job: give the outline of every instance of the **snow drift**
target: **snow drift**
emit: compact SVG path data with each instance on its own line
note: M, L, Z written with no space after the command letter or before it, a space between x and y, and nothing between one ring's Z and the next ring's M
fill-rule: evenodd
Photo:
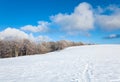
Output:
M85 46L73 47L67 48L61 51L58 51L50 53L44 55L40 55L28 56L12 58L0 59L0 82L120 82L120 45L92 45L90 46Z

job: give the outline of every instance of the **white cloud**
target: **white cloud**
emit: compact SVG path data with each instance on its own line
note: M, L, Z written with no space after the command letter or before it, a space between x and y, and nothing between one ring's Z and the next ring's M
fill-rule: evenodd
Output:
M10 28L11 27L7 28L3 31L0 32L0 39L11 39L15 38L26 39L30 36L24 32L19 30L20 29Z
M116 34L112 34L108 37L112 38L116 38L118 36Z
M81 3L75 8L73 13L69 14L64 14L60 13L56 15L52 16L51 17L52 24L55 24L59 26L64 30L68 32L68 33L73 35L79 33L77 32L81 33L86 32L90 30L95 28L95 24L97 28L98 27L101 27L104 31L105 29L109 30L113 30L120 29L120 9L119 7L115 5L111 5L104 8L103 8L99 6L98 5L98 9L93 8L95 9L93 9L91 5L88 3L85 2Z
M33 32L44 32L48 31L48 29L49 23L44 21L39 21L37 26L29 25L28 25L21 27L21 30Z
M52 40L50 37L46 36L44 36L40 35L36 37L31 33L29 36L30 37L29 40L39 43L40 42L47 42Z
M100 8L102 7L98 6L98 9L93 9L91 5L88 3L85 2L81 3L75 8L73 13L69 14L64 14L60 13L53 16L51 16L51 22L41 21L39 21L37 26L30 25L26 25L22 27L19 29L12 28L8 28L1 32L0 33L0 39L12 38L13 37L26 38L35 41L46 41L50 40L50 38L46 36L39 36L35 37L32 33L40 32L44 32L48 31L49 28L47 27L54 26L59 26L65 31L68 33L73 35L79 33L84 35L84 34L89 36L89 35L88 31L95 28L94 24L95 25L98 27L102 27L104 29L112 30L116 29L120 29L120 8L114 5L111 5L105 8ZM27 31L33 32L30 34L24 33ZM59 32L61 32L60 30Z
M53 40L47 36L38 36L37 38L36 36L36 41L39 42L43 42L44 41L45 42Z
M119 29L120 29L120 15L109 15L111 16L107 15L99 15L98 17L97 15L97 20L96 21L102 28L110 30Z
M106 37L103 38L105 39L111 39L120 38L120 34L112 34Z
M90 4L84 2L80 4L75 8L73 13L69 15L70 14L61 14L61 13L54 16L51 16L51 18L52 22L58 25L63 29L69 32L72 32L75 31L73 32L78 31L86 31L94 28L94 18L92 9Z
M36 36L36 37L31 33L32 34L28 34L20 30L21 29L12 28L8 27L10 28L7 28L4 30L0 32L0 40L7 40L20 39L30 39L28 40L36 42L41 41L50 41L51 39L47 36Z
M107 29L107 30L115 30L115 29L120 29L120 8L116 6L112 6L112 5L107 7L107 8L101 10L104 10L104 12L101 13L107 13L107 14L98 14L96 15L96 23L98 25L104 29ZM108 13L109 13L109 14Z

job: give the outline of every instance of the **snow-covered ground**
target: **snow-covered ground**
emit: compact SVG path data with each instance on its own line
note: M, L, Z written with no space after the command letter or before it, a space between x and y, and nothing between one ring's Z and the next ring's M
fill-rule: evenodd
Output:
M12 58L0 59L0 82L120 82L120 45L92 45L88 46L83 46L66 48L66 49L59 51L48 53L44 55L37 55L20 57Z

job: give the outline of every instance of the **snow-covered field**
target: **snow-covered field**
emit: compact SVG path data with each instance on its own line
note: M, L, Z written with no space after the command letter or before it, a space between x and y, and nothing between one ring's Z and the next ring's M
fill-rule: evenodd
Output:
M67 48L61 51L52 52L44 55L37 55L20 57L12 58L0 59L0 82L120 82L120 45L92 45L88 46L84 46L74 47Z

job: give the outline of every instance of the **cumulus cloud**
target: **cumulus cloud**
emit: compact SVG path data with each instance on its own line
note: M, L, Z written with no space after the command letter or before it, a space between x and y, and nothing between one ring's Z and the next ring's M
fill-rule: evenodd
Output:
M120 38L120 34L112 34L110 35L103 38L105 39L111 39Z
M110 15L112 16L106 15L101 15L97 17L97 21L95 22L98 22L101 27L109 30L120 29L120 15Z
M31 32L31 34L28 34L23 31L19 30L21 29L12 28L8 27L10 28L7 28L4 30L0 32L0 40L8 40L21 39L30 39L28 40L36 42L41 41L50 41L51 39L47 36L40 36L42 35L38 36L34 36Z
M42 21L38 22L38 25L36 26L30 25L26 25L22 27L21 26L21 30L26 31L35 32L33 33L38 32L44 32L48 31L48 27L54 26L58 27L57 26L61 27L62 31L64 30L66 32L73 35L78 33L81 34L85 35L87 34L89 35L88 31L93 29L97 27L101 27L104 31L104 29L111 30L113 30L120 29L120 9L119 7L115 5L111 5L103 8L100 6L99 5L97 9L92 7L93 6L88 3L85 2L81 3L76 7L75 7L74 11L70 14L65 13L61 13L51 16L50 15L51 22Z
M29 36L30 37L29 40L31 40L35 42L39 42L37 43L41 42L45 42L53 40L49 37L48 36L44 36L40 35L36 37L31 33Z
M39 36L35 38L37 40L35 41L42 42L51 41L52 39L47 36Z
M97 9L94 8L93 10L92 6L88 3L84 2L82 3L81 3L75 8L73 13L69 14L65 14L61 13L57 14L58 15L51 16L51 20L53 24L55 24L59 26L64 30L68 32L69 34L73 34L79 32L79 33L84 32L86 32L97 27L101 27L104 31L105 29L108 30L113 30L120 29L120 8L118 6L114 5L110 5L103 8L99 6L98 7Z
M74 34L79 33L83 35L89 36L90 34L89 35L88 31L94 29L96 24L97 27L102 27L104 29L112 30L116 29L120 29L120 8L118 6L112 5L109 6L105 8L100 8L102 7L98 6L98 9L93 9L93 8L89 3L83 2L78 5L71 14L67 14L61 13L51 16L50 15L51 22L43 21L39 21L37 26L30 25L26 25L22 27L19 28L21 29L9 28L5 29L5 30L0 32L0 39L2 39L14 37L25 38L30 39L35 41L37 40L41 40L45 41L50 40L50 38L46 36L39 36L35 37L33 34L33 33L40 32L47 32L50 28L48 27L55 26L60 26L61 28L61 29L70 34ZM31 34L27 34L26 31L32 32ZM60 30L59 32L61 32ZM84 31L84 35L83 33ZM58 31L58 28L57 29Z
M24 32L19 30L20 29L10 28L11 27L7 28L4 30L0 32L0 39L11 39L15 38L26 39L30 36Z
M37 26L30 25L26 25L22 27L21 26L21 30L33 32L44 32L48 31L48 29L49 23L44 21L39 21Z
M100 8L98 9L102 11L101 13L96 15L96 24L103 28L103 29L112 30L120 29L120 8L119 7L110 5L111 6L109 6L104 9Z
M51 18L52 22L58 25L63 29L69 32L84 31L90 30L94 28L94 17L91 5L85 2L81 3L75 8L73 13L69 14L63 14L61 13L54 16L51 16Z

